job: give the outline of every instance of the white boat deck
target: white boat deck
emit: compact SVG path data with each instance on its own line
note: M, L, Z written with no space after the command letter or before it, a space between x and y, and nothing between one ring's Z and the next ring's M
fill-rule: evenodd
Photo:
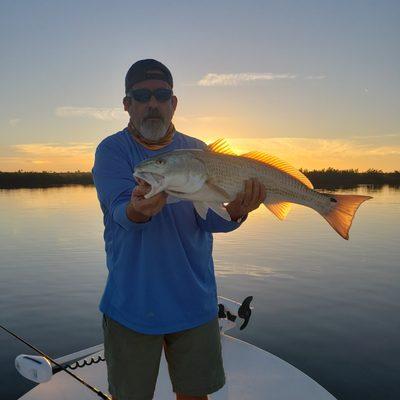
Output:
M226 376L226 385L216 393L209 395L210 400L313 400L334 400L333 396L309 377L291 365L271 354L257 347L222 333L221 337L224 365ZM21 397L20 400L87 400L100 399L95 394L64 372L59 372L52 377L51 381L39 385ZM107 388L106 365L104 361L72 371L87 382L108 394ZM175 395L172 391L166 360L163 353L155 394L153 400L175 400ZM85 359L104 355L102 350Z

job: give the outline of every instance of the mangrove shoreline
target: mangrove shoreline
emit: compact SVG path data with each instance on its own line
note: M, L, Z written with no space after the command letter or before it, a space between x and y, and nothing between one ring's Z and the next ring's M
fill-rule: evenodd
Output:
M330 168L319 170L301 170L310 180L316 188L326 189L327 188L349 188L364 184L380 186L386 185L395 186L400 186L400 171L386 172L372 169L362 172L355 169L343 170ZM93 180L91 172L83 172L79 171L73 172L26 172L21 170L16 172L4 172L0 171L0 189L37 188L45 188L72 185L78 185L89 186L93 185Z

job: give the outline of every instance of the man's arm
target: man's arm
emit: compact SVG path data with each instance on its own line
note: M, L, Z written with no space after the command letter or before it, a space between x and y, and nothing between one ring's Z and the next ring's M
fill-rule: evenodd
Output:
M106 139L97 147L94 166L92 170L94 181L99 199L102 206L113 220L126 230L137 229L143 229L150 224L151 216L158 212L163 206L163 194L157 195L150 199L143 199L148 189L143 185L138 185L133 176L132 167L125 152L117 145L119 144Z
M160 212L164 205L165 205L167 196L165 192L158 193L158 194L148 199L144 197L146 193L148 193L150 189L149 185L141 184L137 185L132 193L131 199L127 206L126 211L127 215L130 220L134 222L141 223L149 221L151 217Z

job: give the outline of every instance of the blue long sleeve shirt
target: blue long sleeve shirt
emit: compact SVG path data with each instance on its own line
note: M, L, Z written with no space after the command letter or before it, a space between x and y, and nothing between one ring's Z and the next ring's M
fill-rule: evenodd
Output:
M133 176L134 167L143 160L168 151L183 148L205 148L205 143L176 131L171 144L157 151L148 150L134 140L127 129L105 138L97 147L94 166L92 171L100 205L104 216L104 235L108 278L100 304L100 311L121 324L138 332L149 334L162 334L180 331L204 324L218 315L217 293L212 255L213 232L228 232L238 228L239 223L225 220L210 210L205 221L198 215L190 201L184 201L165 205L161 211L145 223L136 223L127 218L126 209L136 182Z

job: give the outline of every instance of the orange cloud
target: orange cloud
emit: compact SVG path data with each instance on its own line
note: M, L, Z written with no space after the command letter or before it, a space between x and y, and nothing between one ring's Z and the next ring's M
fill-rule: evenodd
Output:
M297 168L318 169L332 167L342 169L352 169L366 170L370 168L381 169L385 171L400 170L400 136L392 135L391 139L392 145L382 144L382 137L355 137L347 139L301 138L238 138L227 139L238 155L255 149L275 155L290 163ZM51 171L72 171L77 170L88 171L92 168L96 143L76 142L63 144L58 143L24 144L10 146L2 153L7 155L0 156L0 170L7 171L14 171L20 169L32 171L46 170ZM197 137L209 143L217 139L215 136Z
M391 146L380 144L383 138L363 138L359 137L350 139L295 138L270 138L266 139L256 138L233 138L228 140L237 154L241 154L253 150L263 151L276 156L290 163L297 168L315 169L319 169L331 167L341 169L353 169L366 170L370 168L381 169L385 171L400 170L400 142ZM206 140L208 144L217 139L217 136Z
M13 171L21 169L28 171L40 171L44 170L53 171L61 171L90 170L93 164L95 144L91 143L69 143L65 144L49 143L41 144L24 144L9 146L7 150L12 155L6 156L0 156L0 170L7 171Z

